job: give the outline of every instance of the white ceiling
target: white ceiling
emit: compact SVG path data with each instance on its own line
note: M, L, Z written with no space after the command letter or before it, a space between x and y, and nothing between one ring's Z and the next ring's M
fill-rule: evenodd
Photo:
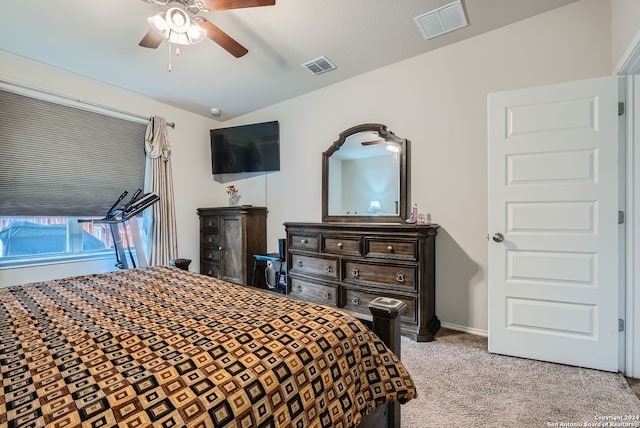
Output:
M146 18L162 10L161 6L140 0L8 0L3 2L0 32L0 50L153 98L165 103L208 117L212 106L222 110L221 120L226 120L384 66L570 3L576 0L462 0L469 27L429 40L423 38L413 18L453 0L278 0L275 6L260 7L207 13L202 15L247 48L250 53L237 59L208 39L195 46L181 47L181 56L172 58L173 72L167 72L170 52L166 41L156 50L138 47L138 43L148 29ZM315 77L300 64L324 55L338 66L336 70Z

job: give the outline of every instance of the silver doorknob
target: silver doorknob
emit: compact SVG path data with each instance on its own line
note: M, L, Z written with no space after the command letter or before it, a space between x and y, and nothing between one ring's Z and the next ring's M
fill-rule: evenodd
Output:
M500 233L495 233L492 238L495 242L502 242L504 240L504 236Z

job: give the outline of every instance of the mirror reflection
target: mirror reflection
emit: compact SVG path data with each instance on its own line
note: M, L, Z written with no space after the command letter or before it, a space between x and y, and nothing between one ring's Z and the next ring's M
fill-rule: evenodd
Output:
M381 124L365 124L352 127L340 133L339 138L323 154L323 222L403 222L407 213L406 199L407 189L407 173L408 141L398 137Z
M394 216L399 215L400 193L400 179L399 144L393 141L386 140L375 131L363 131L348 136L340 149L333 153L329 160L329 188L331 189L328 201L328 215L355 216L359 215L372 216Z

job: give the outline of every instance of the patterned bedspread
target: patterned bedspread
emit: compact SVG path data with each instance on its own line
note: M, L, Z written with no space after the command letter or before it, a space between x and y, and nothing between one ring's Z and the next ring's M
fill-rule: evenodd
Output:
M394 354L356 319L334 309L168 267L151 267L69 278L0 289L0 426L17 427L289 427L349 427L357 425L364 415L388 400L408 401L416 395L412 379Z

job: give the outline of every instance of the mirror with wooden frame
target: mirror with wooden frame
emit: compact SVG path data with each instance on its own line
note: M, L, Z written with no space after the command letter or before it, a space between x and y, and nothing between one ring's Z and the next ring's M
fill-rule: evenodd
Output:
M409 145L408 140L398 137L381 124L361 124L341 132L338 139L323 153L322 168L322 222L363 222L386 223L403 223L407 217L407 191L408 181L407 164Z

